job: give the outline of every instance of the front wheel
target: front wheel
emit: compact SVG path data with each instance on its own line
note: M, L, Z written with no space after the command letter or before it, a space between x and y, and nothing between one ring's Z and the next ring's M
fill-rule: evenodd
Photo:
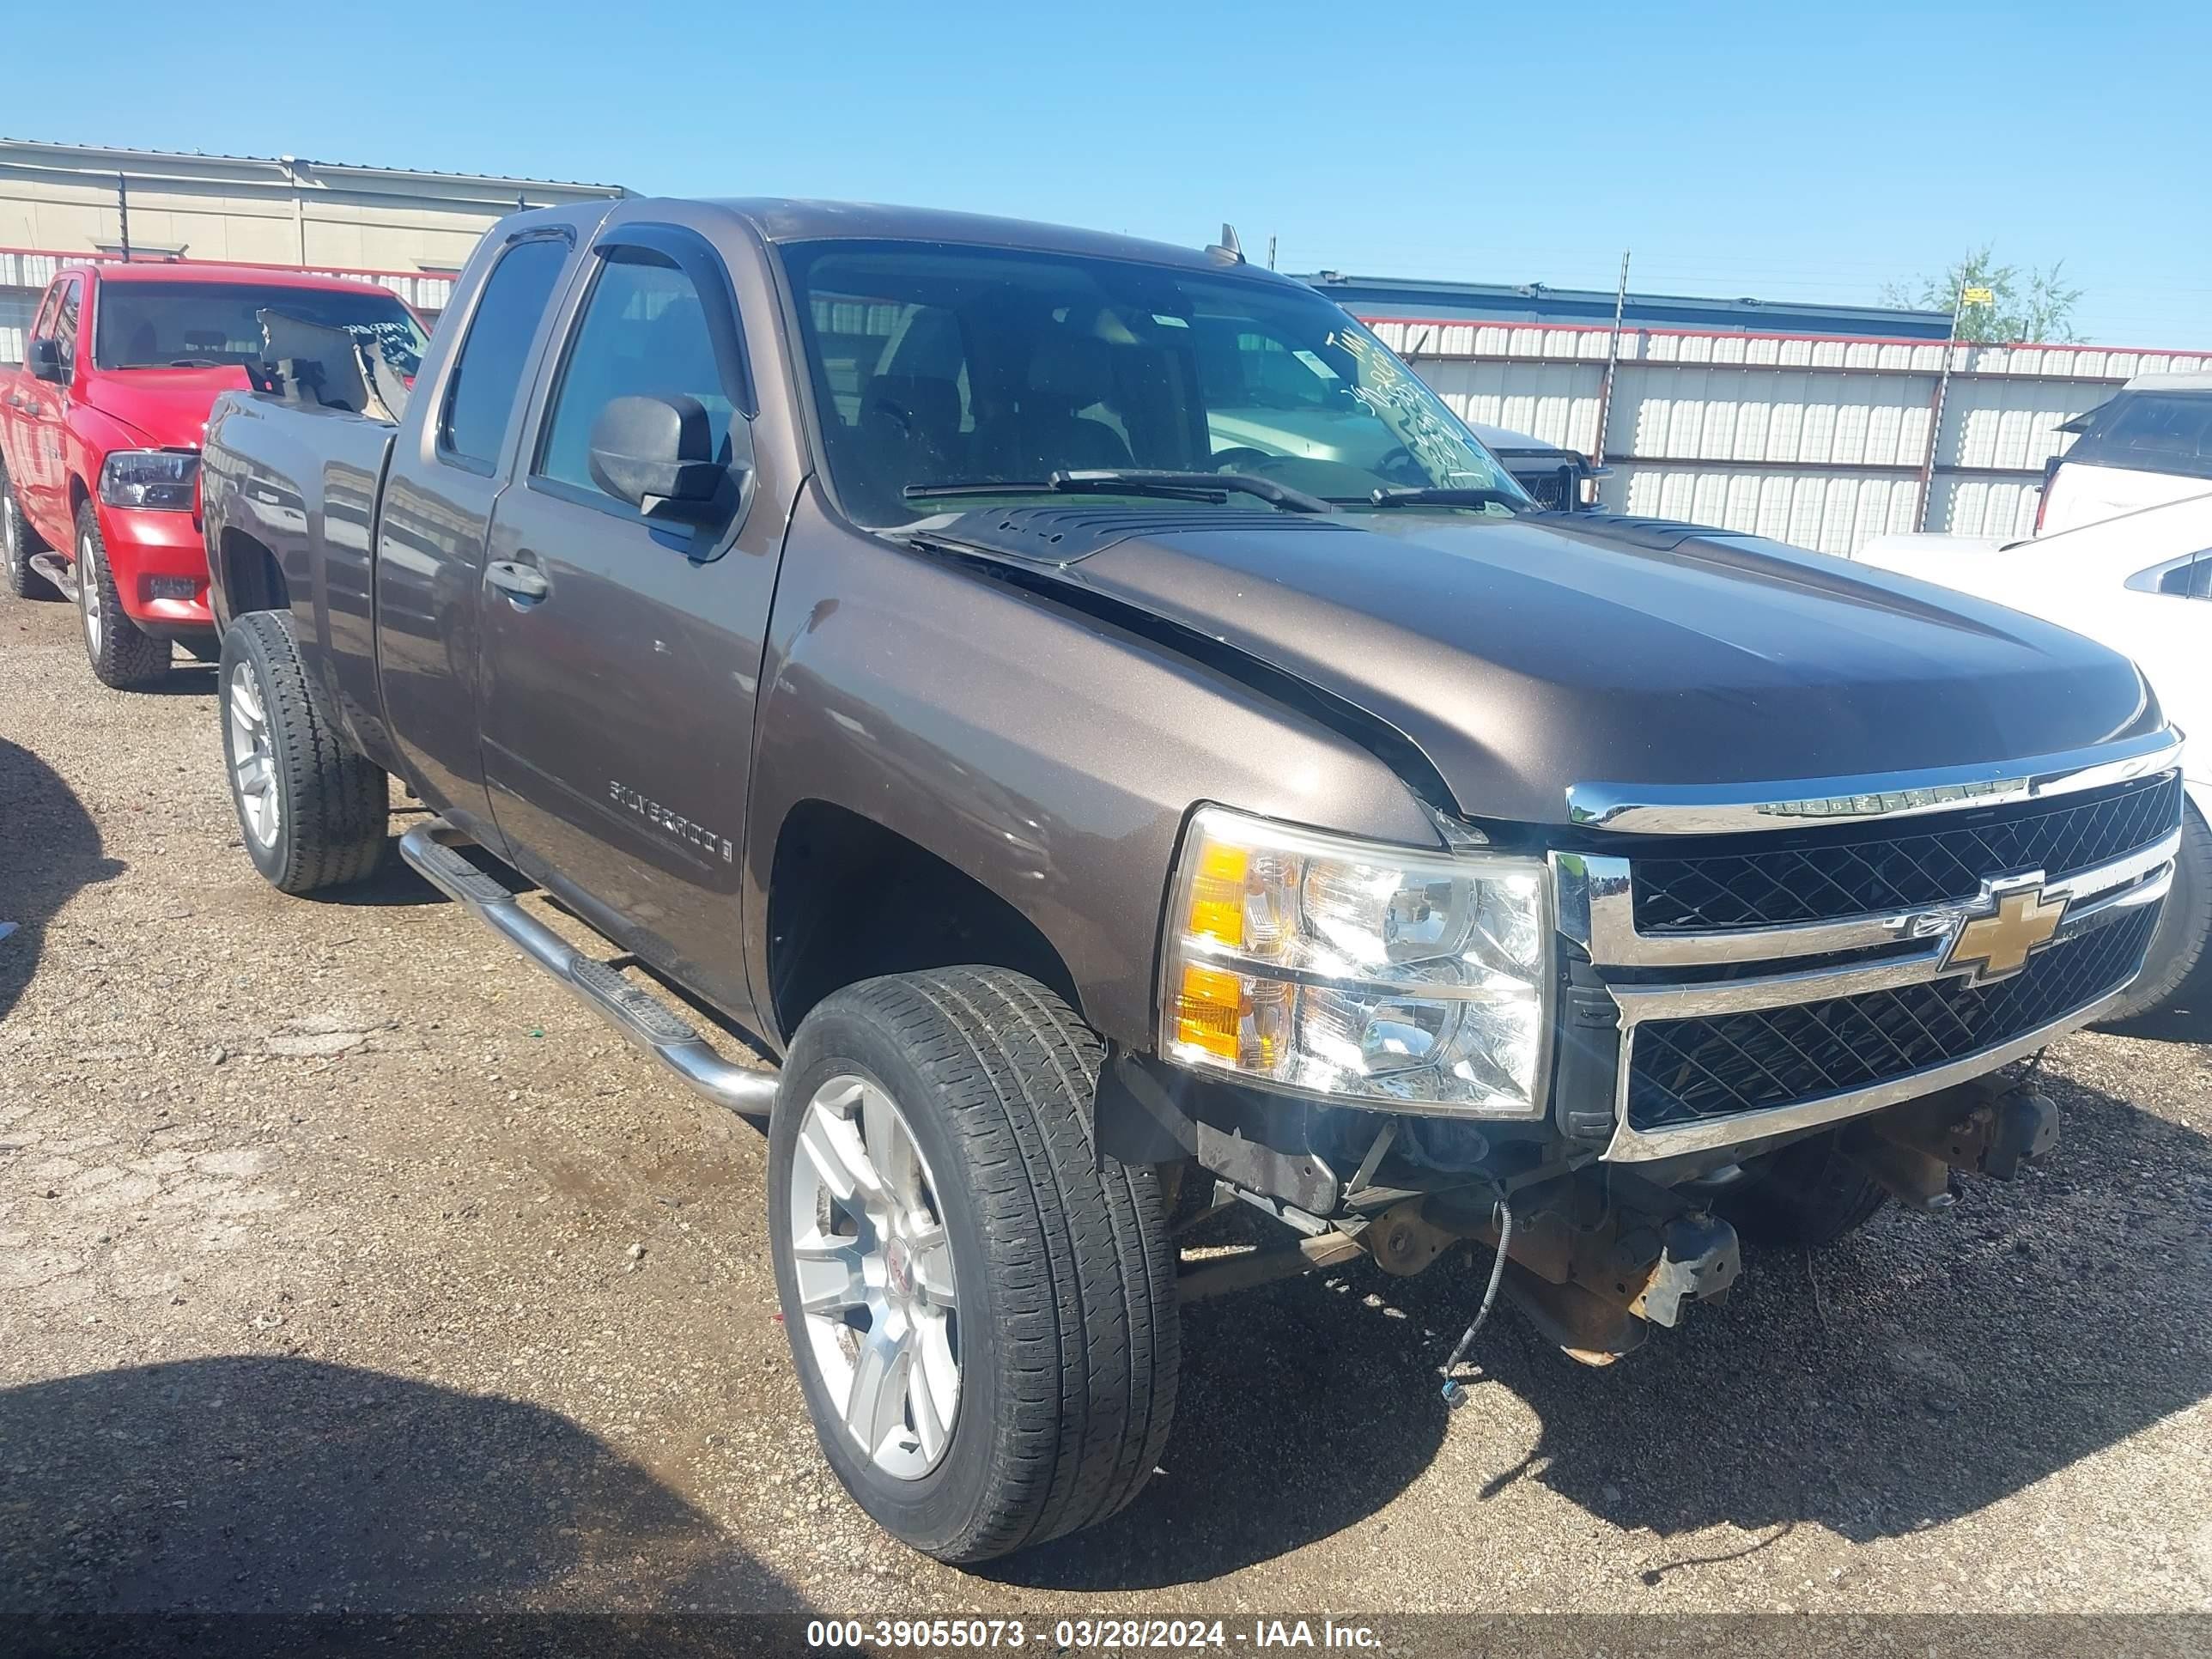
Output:
M223 636L219 674L225 762L246 849L263 876L284 892L301 895L364 878L374 872L386 844L389 810L387 775L371 762L349 750L315 702L295 644L289 615L255 611L235 619Z
M827 1461L861 1507L901 1541L948 1563L977 1562L1092 1524L1125 1506L1145 1484L1165 1444L1180 1364L1174 1257L1157 1174L1097 1153L1090 1125L1102 1045L1060 999L1037 981L997 968L957 968L869 981L836 992L805 1017L787 1056L769 1140L769 1225L778 1288L800 1385Z
M76 519L76 575L79 612L88 657L96 679L118 690L145 689L163 680L171 670L172 654L168 641L146 635L124 611L94 506L88 500L79 506Z

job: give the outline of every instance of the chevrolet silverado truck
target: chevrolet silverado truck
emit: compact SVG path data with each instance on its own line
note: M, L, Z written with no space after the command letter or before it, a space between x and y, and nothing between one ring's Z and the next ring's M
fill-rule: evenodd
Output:
M403 378L419 359L426 336L398 297L365 283L264 269L204 264L99 262L62 269L34 311L22 367L0 369L0 562L8 590L18 598L66 598L76 604L93 673L111 688L143 689L164 678L176 645L213 657L218 641L208 603L208 566L197 513L200 441L215 398L264 380L269 340L309 330L338 330L367 343Z
M1492 1247L1489 1285L1577 1358L1605 1363L1737 1281L1745 1233L1812 1244L1858 1225L1890 1197L1941 1211L1964 1170L2005 1178L2055 1141L2053 1106L2008 1066L2095 1015L2135 977L2172 875L2180 812L2179 742L2128 660L2057 627L1933 587L1742 535L1632 517L1543 511L1403 363L1329 301L1237 255L951 214L811 203L637 200L504 220L474 253L396 423L258 393L219 402L203 472L222 644L221 725L246 852L289 893L362 878L386 852L390 777L425 809L398 842L404 859L706 1097L767 1121L770 1250L798 1380L830 1467L891 1534L944 1560L973 1562L1092 1523L1130 1501L1158 1462L1176 1395L1179 1301L1357 1256L1411 1274L1468 1239ZM1323 405L1348 434L1330 457L1255 430L1267 408ZM1183 1255L1182 1231L1216 1206L1248 1204L1264 1243Z

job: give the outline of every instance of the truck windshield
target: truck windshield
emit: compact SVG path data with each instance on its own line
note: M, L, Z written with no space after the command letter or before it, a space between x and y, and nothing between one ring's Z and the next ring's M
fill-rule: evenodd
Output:
M1316 292L1252 271L1182 268L1030 251L921 243L836 240L790 244L781 251L796 294L830 474L843 507L861 524L889 528L961 507L931 487L1042 482L1055 473L1131 470L1246 474L1356 511L1375 508L1377 492L1397 492L1384 506L1509 514L1534 504L1446 404L1368 331ZM1246 491L1222 492L1223 510L1270 511L1267 501Z
M95 365L105 369L256 364L263 356L264 332L259 314L265 310L308 324L343 330L375 348L392 368L404 379L416 374L427 342L419 325L397 296L381 292L307 289L268 283L131 282L106 283L100 292L94 349Z

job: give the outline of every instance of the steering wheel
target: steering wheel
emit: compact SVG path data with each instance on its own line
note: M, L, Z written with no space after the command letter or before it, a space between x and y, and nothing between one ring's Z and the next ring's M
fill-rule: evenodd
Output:
M1370 464L1369 470L1394 484L1419 487L1429 485L1431 480L1407 447L1401 445L1395 447Z
M1210 470L1218 472L1262 472L1268 464L1279 459L1254 447L1233 447L1212 453Z

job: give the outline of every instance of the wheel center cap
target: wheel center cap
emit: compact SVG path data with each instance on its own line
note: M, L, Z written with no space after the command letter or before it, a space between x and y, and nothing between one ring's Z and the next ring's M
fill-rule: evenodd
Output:
M890 1289L902 1299L912 1295L912 1272L909 1251L903 1241L892 1239L886 1247L886 1275Z

